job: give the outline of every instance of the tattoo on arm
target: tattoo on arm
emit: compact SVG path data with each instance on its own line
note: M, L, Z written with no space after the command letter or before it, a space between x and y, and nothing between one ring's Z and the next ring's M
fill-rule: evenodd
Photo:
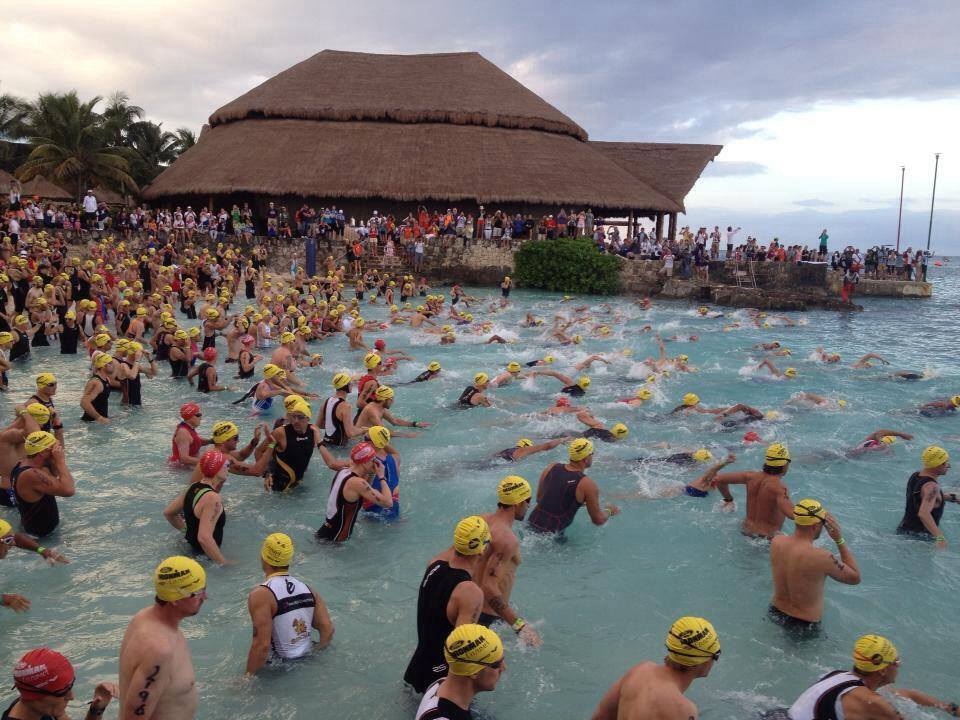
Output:
M838 570L842 572L843 571L845 566L844 565L839 558L837 558L833 556L831 556L832 559Z
M499 616L508 606L508 605L501 596L496 596L489 601L491 607Z
M138 696L142 703L134 710L134 714L138 716L143 716L146 712L146 703L149 697L148 688L156 682L156 678L160 671L160 665L155 665L152 673L146 677L146 679L143 690L138 693Z

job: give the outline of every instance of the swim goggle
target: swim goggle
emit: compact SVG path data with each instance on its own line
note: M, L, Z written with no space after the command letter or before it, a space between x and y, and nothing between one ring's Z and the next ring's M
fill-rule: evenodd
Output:
M26 683L15 684L12 689L17 690L22 690L27 692L56 697L64 697L70 693L75 683L75 678L66 687L56 691L52 691L36 687Z
M681 652L672 648L668 645L666 646L669 652L676 655L700 659L706 658L710 658L715 661L719 660L722 651L720 648L715 652L706 651L693 645L690 641L679 636L671 632L670 636L674 638L687 648L697 651L698 654Z
M503 664L503 657L495 662L491 663L475 660L462 659L454 658L453 662L464 664L471 664L493 669L500 669Z
M15 542L15 538L13 534L0 538L0 543L7 545L13 545Z

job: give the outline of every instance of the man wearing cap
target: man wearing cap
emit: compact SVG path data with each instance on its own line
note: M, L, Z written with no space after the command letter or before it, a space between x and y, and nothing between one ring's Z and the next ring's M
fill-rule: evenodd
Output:
M272 354L270 362L284 370L286 374L285 381L293 388L297 390L304 390L308 387L302 380L297 377L295 372L297 365L293 352L295 346L296 336L293 332L282 332L279 338L280 344Z
M184 619L198 614L206 596L205 588L206 582L205 571L195 560L182 556L172 556L161 562L154 572L155 602L135 615L128 626L121 645L119 661L119 720L176 718L180 720L191 720L195 717L198 700L195 674L189 647L179 625Z
M428 381L440 376L442 369L440 363L436 361L432 361L428 365L426 369L414 378L414 379L402 384L410 384Z
M273 455L268 446L271 441L270 432L266 425L262 424L255 427L253 435L249 443L242 449L237 449L238 443L239 429L236 424L230 421L220 421L213 425L211 439L214 448L230 456L229 474L245 476L261 476ZM251 453L255 454L256 461L253 465L245 462ZM199 480L199 471L195 467L191 482Z
M786 712L775 711L767 716L785 717L789 720L819 720L823 718L843 718L847 720L900 720L901 716L892 703L877 690L896 681L901 663L896 647L886 638L873 634L861 636L856 642L853 651L853 667L850 671L836 670L824 675L801 695ZM920 691L904 688L889 688L891 693L910 700L920 706L939 709L955 717L960 716L960 707L954 702L943 701Z
M120 383L113 379L115 367L114 357L105 352L96 357L93 362L95 373L87 382L81 398L80 405L84 412L81 419L86 422L96 422L102 424L109 424L108 412L109 408L109 396L112 388L119 388Z
M438 680L428 687L418 707L415 720L471 720L470 705L478 692L493 691L506 666L502 641L495 632L479 624L468 623L456 627L444 641L443 654L448 667L446 676Z
M485 555L478 574L484 593L484 606L478 623L487 627L499 618L512 628L525 643L538 647L543 643L538 634L510 605L510 599L521 559L519 541L513 530L514 521L523 521L530 506L532 492L528 482L520 476L513 475L502 478L497 488L497 510L480 516L487 522L491 537L489 550Z
M203 439L195 429L202 423L202 414L200 406L195 403L186 403L180 407L181 421L178 425L172 440L172 452L167 462L180 464L187 467L195 467L199 461L199 452L202 447L211 443L213 441Z
M907 483L905 512L897 530L898 534L905 534L929 540L934 540L938 548L946 548L947 541L940 527L945 502L960 502L957 492L944 493L939 484L939 478L945 475L950 468L949 455L941 446L928 446L921 455L922 469L912 474Z
M60 518L56 497L72 497L75 493L75 481L66 465L64 451L51 433L44 431L35 431L26 436L24 443L26 458L18 463L11 472L10 477L16 503L20 514L22 526L27 533L39 537L49 535L59 524Z
M380 385L369 402L365 405L356 418L355 423L358 427L367 428L384 424L384 420L388 421L395 426L422 428L430 427L431 423L407 420L397 417L390 412L395 396L394 390L387 385ZM417 437L417 433L394 433L394 436L399 438L404 437L410 438Z
M381 356L374 352L370 352L364 358L364 363L367 373L360 378L358 382L358 397L357 401L358 415L368 401L372 399L374 393L379 386L379 382L377 378L384 373Z
M287 422L273 430L267 447L273 454L264 482L265 489L277 491L288 491L299 485L303 479L313 454L314 449L321 444L322 434L318 427L310 422L312 410L309 404L302 398L292 404L286 414Z
M365 432L366 428L356 426L353 421L350 404L346 399L351 391L351 379L349 375L341 372L334 375L332 382L335 391L334 395L325 399L321 407L316 420L316 424L323 429L323 444L329 446L345 446L351 438L361 435Z
M530 455L540 452L551 450L564 442L568 438L563 437L550 440L544 443L534 444L529 438L522 438L518 440L515 446L500 451L494 454L494 458L498 458L511 462L516 462Z
M226 515L219 492L227 478L230 463L228 455L217 450L209 450L201 457L196 469L200 474L200 478L194 481L164 509L163 515L172 526L183 533L195 554L205 553L210 559L222 566L229 564L221 552Z
M332 482L326 507L325 522L316 533L317 539L343 543L349 539L364 501L378 505L386 509L391 509L393 502L392 494L386 481L383 464L378 459L375 446L369 442L362 442L355 446L350 453L350 462L348 466L337 471ZM376 477L376 489L371 483Z
M246 675L253 675L270 660L279 661L302 658L315 648L322 648L328 646L334 634L334 627L322 598L312 588L290 574L289 569L294 553L294 543L285 533L273 533L266 538L261 547L261 567L266 577L265 581L248 594L248 609L253 627L253 635L246 666ZM319 640L314 644L311 634L311 627L319 631Z
M560 381L564 386L560 392L576 397L583 397L589 387L591 382L589 377L584 375L575 380L571 377L553 370L537 370L529 372L531 376L541 376L552 377Z
M491 403L485 392L489 384L489 378L487 374L483 372L479 372L474 377L473 384L469 386L463 391L458 399L457 403L459 407L467 408L479 406L490 407Z
M794 505L790 498L789 491L782 481L789 469L790 454L786 446L780 443L774 443L767 447L763 468L759 471L745 471L716 474L715 483L724 500L724 511L729 512L735 509L734 499L730 493L728 486L732 484L742 484L746 486L746 516L741 527L742 533L752 537L771 538L780 532L785 519L793 516Z
M925 403L919 407L918 411L920 415L927 417L935 417L955 414L960 406L960 395L955 395L951 397Z
M836 520L815 499L805 499L797 503L792 513L795 526L793 535L777 535L771 540L770 555L774 589L768 614L773 622L799 634L813 634L818 631L823 612L825 579L830 577L844 584L855 585L860 583L860 571ZM839 559L826 550L813 544L820 536L824 527L839 549Z
M43 372L36 377L36 383L37 391L28 399L27 404L35 402L46 406L50 412L50 419L39 428L40 429L52 432L60 444L64 446L63 433L63 425L59 414L54 405L53 398L57 391L58 382L55 376L51 373Z
M695 679L707 677L720 656L721 646L715 629L706 619L688 616L677 620L670 628L665 643L667 654L662 664L649 661L643 661L626 672L606 693L594 711L591 720L621 720L627 718L698 718L698 707L684 695Z
M404 681L412 686L418 693L422 693L433 683L447 674L448 666L444 654L445 641L454 628L469 623L476 623L482 610L484 595L478 581L481 564L490 541L489 527L481 516L469 516L458 523L453 534L453 545L433 558L428 564L419 588L417 611L417 628L418 644L404 674Z
M18 691L18 697L0 716L4 720L52 720L67 717L67 706L74 698L75 671L71 663L64 655L45 647L33 649L24 654L13 669L14 689ZM102 682L96 686L87 711L84 716L85 720L94 720L101 717L112 699L119 693L114 683Z
M619 513L619 508L611 503L601 508L599 486L584 473L592 464L594 449L593 443L585 438L577 438L568 445L569 463L552 463L542 472L538 482L537 501L528 521L532 528L541 532L561 533L570 525L581 506L586 505L590 520L597 526L603 525L613 516Z

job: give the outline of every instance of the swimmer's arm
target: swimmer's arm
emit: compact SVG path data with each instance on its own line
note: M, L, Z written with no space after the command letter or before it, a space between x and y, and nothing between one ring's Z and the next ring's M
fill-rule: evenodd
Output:
M323 648L329 645L334 634L335 630L326 605L317 592L311 588L311 592L314 596L315 604L312 627L318 630L319 634L319 640L316 645Z
M941 532L935 520L933 519L932 512L935 508L937 499L940 492L935 483L927 483L923 488L920 507L917 514L921 522L929 533L935 538L941 536Z
M622 676L617 682L612 685L605 694L591 716L591 720L618 720L619 704L621 692L621 685L623 680Z
M582 488L583 502L586 506L589 516L594 525L600 526L605 525L613 513L600 507L600 495L598 485L590 478L585 476L581 481L577 489L578 495Z
M541 473L541 475L538 481L536 497L538 504L542 498L543 493L544 489L544 479L552 468L556 465L556 463L552 463L545 468Z
M252 638L246 665L246 675L253 675L266 664L269 655L272 632L272 611L270 590L263 587L258 587L248 596L248 610L252 623Z
M727 502L732 502L733 498L729 491L728 486L732 484L747 484L753 475L749 472L731 472L731 473L716 474L714 481L715 486L718 490L723 498Z
M418 426L416 422L395 417L389 410L383 410L383 417L389 421L393 426L414 427ZM402 437L406 434L397 434L398 437Z
M120 700L119 720L150 720L158 716L157 712L161 700L169 688L173 659L170 645L156 642L139 648L139 661L131 674L129 682Z
M920 706L936 708L956 717L960 717L960 711L955 703L940 700L932 696L917 690L905 688L890 688L890 692L910 700Z
M361 498L387 509L393 508L393 497L388 485L383 477L378 477L377 479L380 490L374 489L370 484L365 481L361 480L356 491Z
M873 720L902 720L902 717L890 702L880 694L870 691L865 688L855 688L843 696L841 701L845 717L864 717ZM899 690L891 689L895 694L899 694Z
M105 418L98 413L92 404L93 399L99 394L98 384L92 379L86 383L83 395L80 402L81 407L87 415L98 421Z
M503 597L500 585L498 572L505 556L511 556L516 550L518 543L514 537L507 546L495 551L491 551L487 562L485 576L480 580L484 594L491 607L507 624L512 626L519 616L510 606L509 602Z
M465 624L476 623L481 613L484 599L484 594L479 585L472 581L460 582L451 594L450 601L453 607L448 603L447 617L455 627ZM449 618L453 610L453 619Z
M333 455L323 444L318 445L318 451L325 465L329 468L336 471L349 467L350 463L348 460L338 460Z
M170 502L164 510L163 515L170 525L181 531L185 529L185 522L182 513L184 497L184 493L180 493L174 500Z
M182 428L177 430L174 441L178 450L179 460L182 464L189 466L196 466L199 461L198 457L194 457L189 454L190 446L190 438Z
M209 558L221 566L228 564L213 536L214 528L217 520L224 510L219 497L208 499L209 495L201 498L198 504L199 511L199 525L197 537L199 543Z
M878 440L882 437L888 435L898 437L907 440L913 440L913 435L889 429L881 429L870 435L868 439Z

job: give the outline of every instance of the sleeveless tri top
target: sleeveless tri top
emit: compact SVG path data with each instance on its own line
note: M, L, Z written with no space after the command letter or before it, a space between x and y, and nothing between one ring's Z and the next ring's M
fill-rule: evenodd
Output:
M458 400L458 406L468 408L475 407L471 401L472 401L473 396L480 392L480 390L471 385L462 392Z
M913 533L930 537L930 533L919 519L919 512L922 502L922 489L928 483L937 481L933 478L922 476L916 471L908 480L906 491L906 505L903 517L897 529L897 533ZM942 490L941 495L941 504L930 512L933 519L939 527L944 508L942 500Z
M532 511L529 520L530 525L535 529L546 532L561 532L571 524L580 506L576 499L576 489L585 475L578 471L567 470L563 463L556 463L551 467L542 481L544 489L542 496Z
M315 598L309 587L299 580L285 573L276 573L269 576L262 586L267 588L274 596L277 604L277 611L273 618L271 644L271 656L278 659L295 659L308 654L312 646L311 630L315 611Z
M186 429L191 439L189 449L189 455L192 457L198 457L199 452L203 444L202 439L193 427L188 424L184 420L178 424L172 441L172 452L167 462L180 462L180 455L178 447L175 441L176 432L181 428Z
M37 537L42 537L48 535L58 526L60 519L56 496L43 494L39 500L31 502L25 500L19 493L17 486L18 480L23 471L30 469L21 463L17 463L10 473L11 484L23 527L26 532Z
M343 495L343 489L346 481L354 475L350 468L345 468L337 472L332 482L327 504L325 524L316 532L317 538L339 542L345 542L351 536L362 502L360 498L352 502L346 501Z
M471 720L472 716L469 710L465 710L446 698L438 698L438 693L443 682L443 678L431 685L425 692L418 707L415 720Z
M76 323L72 328L64 323L63 329L60 333L60 354L76 354L78 343L80 330Z
M110 383L106 381L97 374L91 377L101 383L101 389L97 396L92 400L91 404L98 414L103 417L108 417L109 396L111 389ZM81 419L87 422L91 422L96 419L88 415L85 411Z
M844 716L842 708L842 697L857 687L865 686L863 681L853 673L848 671L834 671L823 676L812 686L805 691L790 708L788 712L790 720L842 720Z
M185 538L197 554L205 552L198 539L200 521L195 512L195 507L198 501L209 492L215 492L211 486L201 482L194 482L186 491L183 503L183 512L186 528ZM213 538L218 547L222 545L223 531L226 521L226 514L224 509L217 520L213 533Z
M444 641L454 628L447 616L447 608L451 595L459 584L472 579L470 573L465 570L452 568L446 560L436 560L426 570L419 588L417 612L417 624L418 644L404 675L404 680L418 692L423 693L433 682L446 676L448 668L443 651Z
M336 411L340 404L346 401L336 396L325 399L321 412L324 419L324 443L329 445L342 446L346 445L348 438L343 423L336 415Z
M203 362L198 369L197 380L197 389L199 392L208 393L210 392L210 385L207 374L207 369L214 367L209 363Z
M366 513L376 515L385 520L393 520L398 518L400 513L399 494L399 477L398 468L394 456L387 452L385 457L381 458L384 469L384 475L388 488L392 495L393 503L392 507L388 509L367 500L363 500L363 511Z
M298 434L292 423L288 423L283 426L286 440L284 451L277 451L270 463L270 470L273 480L273 490L281 491L293 488L301 482L309 465L314 449L315 426L309 423L306 430L303 434Z
M128 405L137 406L142 406L141 387L142 389L140 373L139 372L131 379L125 379L122 381L123 391ZM134 364L127 361L122 361L125 366L129 368L133 368Z

